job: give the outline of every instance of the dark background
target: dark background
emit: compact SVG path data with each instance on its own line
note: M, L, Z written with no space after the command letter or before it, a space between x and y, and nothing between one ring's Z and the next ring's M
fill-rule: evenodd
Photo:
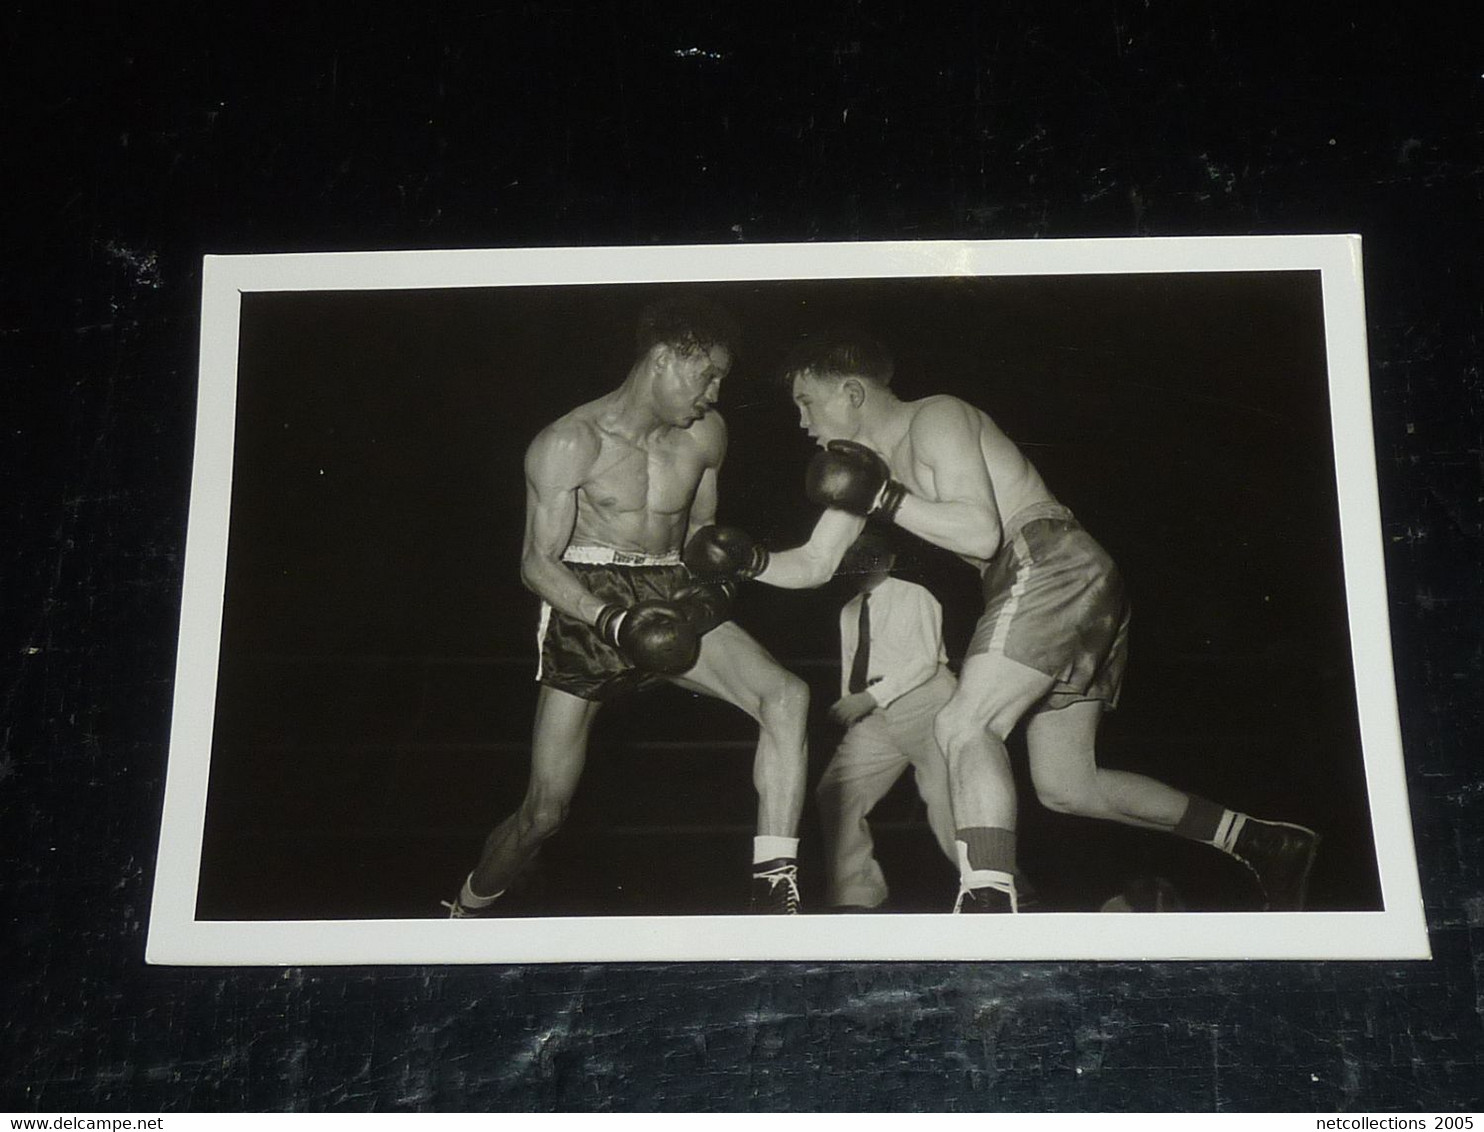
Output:
M1481 646L1480 109L1484 72L1471 17L1164 4L966 5L960 12L836 3L793 12L705 5L500 6L483 15L209 11L24 6L0 14L5 267L0 312L4 651L0 655L0 848L6 892L2 1104L23 1109L1303 1109L1360 1111L1479 1108L1481 1097ZM948 237L984 238L1265 233L1356 230L1365 237L1372 394L1400 712L1434 960L1428 963L587 965L543 968L206 970L146 969L141 960L166 752L193 423L201 254L211 252ZM1113 548L1129 501L1119 484L1047 471Z
M200 914L212 919L439 915L494 821L520 802L528 756L537 600L518 584L526 441L555 417L618 384L632 362L634 317L646 301L687 287L615 286L399 293L250 294L244 299L227 584ZM874 329L900 354L899 393L951 392L989 406L1122 565L1138 613L1128 694L1102 734L1100 757L1264 815L1303 821L1326 836L1309 906L1329 910L1380 908L1349 657L1318 273L715 284L703 290L736 314L747 334L723 395L733 443L721 480L722 516L782 547L805 538L817 513L801 496L802 471L813 449L775 372L798 334L847 312ZM607 710L570 824L530 887L500 907L504 913L732 911L742 907L755 805L750 775L756 727L734 710L670 688ZM1241 866L1208 850L1125 828L1043 813L1028 791L1020 861L1045 910L1094 910L1138 876L1165 875L1196 910L1256 908L1259 894ZM838 590L797 595L749 586L737 617L814 689L812 784L839 737L822 711L838 696ZM908 779L880 813L899 911L946 911L957 874L939 855ZM907 537L898 570L941 595L951 656L957 661L981 607L976 576L951 556ZM804 896L819 907L822 864L812 805L803 825Z

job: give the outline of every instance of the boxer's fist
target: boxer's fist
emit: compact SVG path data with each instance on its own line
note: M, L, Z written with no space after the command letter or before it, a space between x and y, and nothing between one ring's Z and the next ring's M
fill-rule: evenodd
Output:
M697 635L702 637L730 617L736 586L730 579L685 587L676 594L675 602Z
M615 603L607 605L600 611L595 623L595 629L603 640L617 649L638 669L661 675L679 675L693 667L699 655L700 643L699 634L676 603L647 599L627 608Z
M745 579L757 576L766 568L769 555L765 547L754 542L750 535L738 528L712 525L702 528L691 537L683 552L683 562L693 574L702 579L734 578Z
M836 440L828 443L825 450L817 454L810 463L806 477L806 493L811 502L847 511L862 517L876 515L888 520L892 519L906 492L903 486L890 478L890 470L884 458L865 446L852 441Z

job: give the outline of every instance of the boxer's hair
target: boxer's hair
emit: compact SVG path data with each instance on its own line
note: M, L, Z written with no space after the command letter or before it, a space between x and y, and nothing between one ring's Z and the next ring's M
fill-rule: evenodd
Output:
M888 389L894 376L894 362L891 355L879 340L859 329L848 325L836 325L803 339L786 356L779 374L782 385L789 386L795 377L803 375L819 379L842 379L854 377Z
M666 344L687 355L719 346L727 349L736 358L740 336L740 325L725 309L708 300L695 295L662 299L649 304L640 312L636 333L637 356L643 356L656 344Z

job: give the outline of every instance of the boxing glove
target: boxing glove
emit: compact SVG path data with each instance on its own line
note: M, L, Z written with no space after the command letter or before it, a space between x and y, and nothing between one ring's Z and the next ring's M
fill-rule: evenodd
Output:
M890 477L890 468L882 457L867 447L852 441L833 440L811 462L806 473L806 495L814 503L847 511L860 516L875 516L891 522L906 493L905 487Z
M692 573L699 578L709 580L723 578L747 579L757 576L766 568L769 556L767 549L753 540L747 533L737 528L713 525L699 529L688 542L683 553L683 562Z
M595 620L595 629L604 641L621 652L636 669L661 675L679 675L693 667L699 655L700 643L699 635L679 606L672 602L646 600L627 607L614 602L604 606Z
M735 596L736 584L730 579L685 587L676 594L675 602L698 636L703 636L730 617L732 605Z

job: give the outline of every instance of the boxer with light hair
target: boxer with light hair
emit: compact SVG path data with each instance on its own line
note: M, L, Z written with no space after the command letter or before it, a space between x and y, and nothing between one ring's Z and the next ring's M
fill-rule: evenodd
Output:
M822 449L809 466L805 484L809 499L825 508L806 545L771 555L758 580L790 589L824 584L869 517L898 526L956 555L980 575L985 607L968 647L956 692L936 717L935 732L947 760L961 876L957 912L1014 912L1018 905L1015 883L1017 802L1006 740L1024 720L1032 782L1039 800L1051 810L1168 832L1217 847L1250 869L1270 910L1301 910L1319 838L1303 825L1258 819L1136 773L1098 766L1095 741L1101 718L1117 704L1127 658L1129 611L1122 578L1111 558L1053 495L1031 461L985 412L954 396L938 395L905 402L892 390L893 361L880 343L856 330L821 335L800 346L783 373L804 429ZM732 547L738 562L747 561L745 547Z

